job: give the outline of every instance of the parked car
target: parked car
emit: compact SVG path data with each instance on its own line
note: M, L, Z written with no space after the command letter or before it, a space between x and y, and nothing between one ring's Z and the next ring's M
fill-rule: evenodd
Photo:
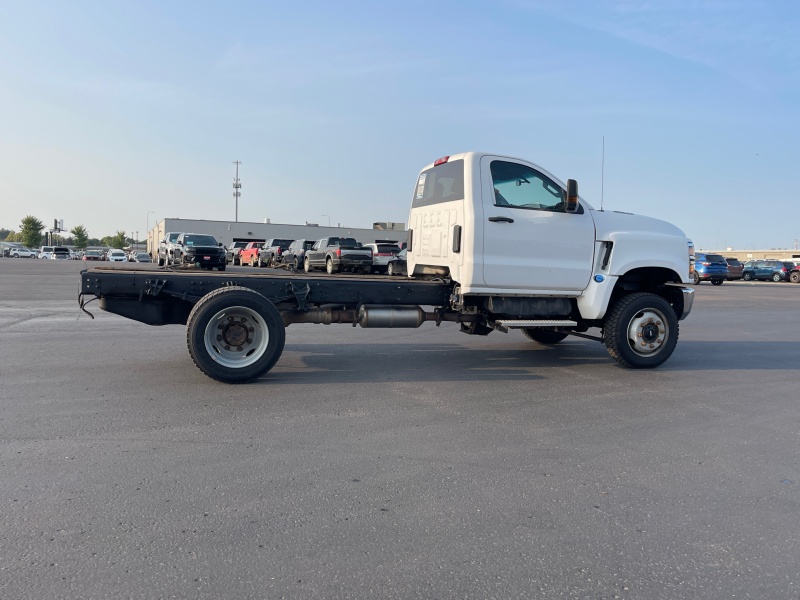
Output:
M271 238L266 240L261 253L262 263L266 266L272 266L279 265L284 263L284 254L294 240L292 239Z
M368 243L363 246L372 249L373 265L372 272L386 273L388 268L388 264L392 258L396 256L401 250L399 246L395 243L386 243L376 242L374 243Z
M292 242L284 253L283 258L285 264L292 265L294 269L299 271L303 265L306 251L312 248L316 240L299 239Z
M38 258L43 259L50 259L50 255L52 254L53 250L53 246L42 246L39 251L38 254Z
M25 247L15 247L10 250L10 257L15 258L37 258L38 254L36 251L29 249Z
M164 238L160 240L157 252L157 262L159 266L168 266L175 261L176 246L175 244L180 232L167 232Z
M695 253L695 260L694 283L698 284L704 281L709 281L714 285L721 285L728 277L728 266L725 258L721 255L717 254Z
M763 260L752 260L745 263L742 276L745 281L760 280L770 280L776 282L785 281L789 280L790 273L794 270L795 266L793 262L773 259L765 259Z
M120 249L112 249L107 252L106 260L113 262L127 262L127 257L124 251Z
M220 271L224 271L226 267L226 251L221 242L217 242L214 236L208 234L188 233L181 233L175 243L175 249L174 264L185 265L193 265L210 270L216 267Z
M151 263L152 261L150 255L146 252L137 252L134 256L134 262L141 263Z
M100 261L104 260L103 256L101 251L97 250L86 250L82 258L83 261Z
M743 271L744 265L736 258L730 257L726 257L725 259L728 265L728 280L737 280L742 278Z
M389 276L400 275L407 275L407 248L404 248L396 254L394 258L390 259L387 264L386 271Z

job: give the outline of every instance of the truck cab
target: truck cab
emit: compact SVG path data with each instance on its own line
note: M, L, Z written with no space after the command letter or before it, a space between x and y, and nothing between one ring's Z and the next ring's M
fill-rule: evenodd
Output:
M534 163L513 157L475 152L470 152L442 158L424 168L417 178L409 218L408 275L414 277L442 277L457 282L463 296L574 298L582 319L602 319L613 293L691 282L689 253L690 241L680 229L663 221L631 214L596 210L580 196L569 202L567 184Z

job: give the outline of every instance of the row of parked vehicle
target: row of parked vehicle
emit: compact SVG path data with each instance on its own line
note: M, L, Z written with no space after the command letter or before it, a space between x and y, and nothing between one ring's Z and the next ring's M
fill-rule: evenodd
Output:
M274 238L262 241L234 242L227 249L227 263L234 265L247 265L253 267L287 267L308 272L319 269L331 274L342 271L348 271L366 273L386 273L390 275L406 274L406 249L394 240L377 240L371 243L364 244L350 237L329 236L318 240L302 239L295 240Z
M704 281L709 281L714 285L721 285L725 281L742 279L746 281L771 281L775 282L788 281L795 283L800 283L800 265L792 261L772 259L750 260L743 264L738 259L730 257L726 258L719 254L696 253L694 264L694 283L698 284Z

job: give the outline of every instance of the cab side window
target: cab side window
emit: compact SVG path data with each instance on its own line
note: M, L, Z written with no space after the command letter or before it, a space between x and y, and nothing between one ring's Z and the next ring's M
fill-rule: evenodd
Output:
M512 208L564 212L564 190L547 176L527 166L521 164L503 161L491 161L491 172L494 190L494 205Z

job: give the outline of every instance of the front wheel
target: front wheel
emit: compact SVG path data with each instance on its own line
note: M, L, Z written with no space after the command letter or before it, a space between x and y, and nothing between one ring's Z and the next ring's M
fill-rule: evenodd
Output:
M782 277L779 273L774 273L772 277L772 281L774 282L778 282L782 281L783 278Z
M719 286L723 284L723 280L721 279L715 279L711 280L712 285L717 286Z
M389 276L391 276L395 275L395 269L392 263L389 263L387 267L386 272Z
M568 334L566 333L540 328L527 328L522 330L523 334L530 339L539 343L548 345L557 343L566 338Z
M699 285L700 283L700 278L697 272L695 272L693 276L693 281L695 285Z
M679 332L677 316L668 302L661 297L650 293L636 293L620 298L610 309L603 326L603 340L610 355L618 362L629 368L653 368L662 364L670 357L676 346Z
M187 345L191 356L197 367L212 379L227 383L245 383L256 379L271 369L282 353L285 342L285 329L279 312L267 298L251 289L239 286L220 288L208 294L196 303L189 316L187 324Z
M312 269L309 259L306 257L304 260L304 272L306 273L310 273Z
M790 274L790 275L789 279L791 283L800 283L800 272L796 271L795 271Z

